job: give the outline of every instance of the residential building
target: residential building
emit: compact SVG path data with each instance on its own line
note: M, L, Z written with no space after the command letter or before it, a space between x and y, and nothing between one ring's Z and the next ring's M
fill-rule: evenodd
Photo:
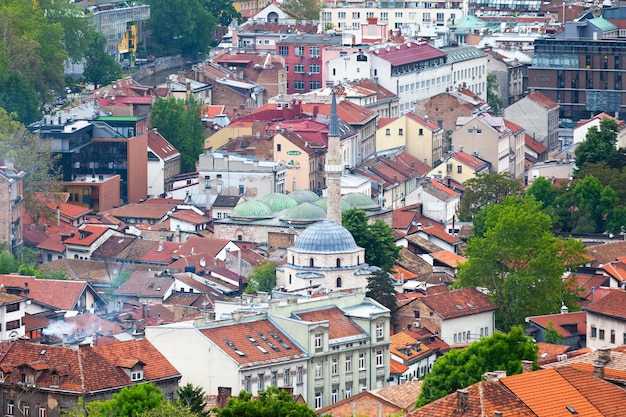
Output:
M23 244L22 228L23 178L28 174L5 166L0 168L0 184L2 184L0 195L0 242L7 244L8 248L14 252Z
M66 412L79 406L82 402L103 401L110 399L123 388L145 382L154 384L162 390L165 399L174 400L181 375L147 340L134 340L95 347L85 346L80 349L32 343L19 339L5 347L5 351L0 361L4 374L2 387L3 407L7 415L23 416L34 415L39 416L60 417Z
M573 177L574 167L574 160L549 160L547 161L535 163L528 171L527 176L527 181L530 185L537 177L566 179L568 180Z
M290 34L302 33L303 34L310 34L319 32L317 22L302 20L290 16L280 9L277 3L270 3L265 9L261 10L237 27L231 30L233 46L248 53L264 54L270 52L275 55L277 44L281 39Z
M529 317L527 321L530 325L532 329L531 336L538 342L542 342L547 343L546 339L547 331L550 328L558 333L562 340L559 344L568 346L573 349L578 349L586 347L586 342L587 326L586 328L587 314L585 311L569 313L565 305L562 309L563 313Z
M450 67L452 75L450 89L455 88L463 88L468 89L485 101L487 97L487 72L488 56L486 53L474 46L457 46L455 47L447 47L440 49L447 54L447 63Z
M180 166L181 156L180 152L176 149L155 129L147 132L148 160L147 164L148 172L148 196L159 196L171 190L173 186L174 179L181 171Z
M204 62L193 67L194 79L199 82L208 84L212 86L211 99L213 105L224 105L228 109L233 109L232 115L237 115L239 111L244 112L248 109L260 107L265 103L266 99L265 88L261 85L243 78L235 69L231 70L215 63L209 62Z
M121 205L122 201L120 192L121 188L121 176L118 174L108 175L101 174L97 175L92 175L76 176L74 180L61 182L63 192L68 192L68 202L94 212L104 212L113 208Z
M560 106L540 92L535 91L516 102L504 108L503 113L504 118L522 127L533 138L545 146L550 150L560 150L561 146L559 139L559 116Z
M393 334L390 338L390 352L391 360L395 360L407 367L406 371L397 379L398 384L403 383L400 381L410 381L422 379L429 373L436 359L445 353L449 348L439 337L423 329L417 329L414 332L409 329Z
M484 50L487 55L487 64L489 68L489 74L494 74L496 78L498 89L498 96L502 98L502 102L503 107L507 107L521 98L523 93L527 90L527 74L529 63L525 62L528 58L520 52L520 56L515 55L511 56L507 55L508 51L489 48Z
M458 118L457 123L458 129L452 133L452 142L454 149L463 151L491 163L491 172L502 173L507 173L514 178L520 178L524 173L523 169L519 172L510 170L512 165L516 167L520 166L516 159L518 155L524 156L524 145L523 134L515 134L506 124L504 118L493 116L489 114L481 114L475 116ZM521 166L523 167L523 160Z
M212 205L211 210L211 215L213 219L220 219L229 217L233 210L236 205L244 200L242 196L238 195L234 196L222 195L218 195L215 199Z
M466 181L475 177L479 174L488 173L490 169L490 163L481 159L477 156L468 154L461 150L446 156L443 163L432 169L428 176L446 181L448 178L462 184Z
M453 220L460 206L461 194L442 184L436 179L430 179L423 182L421 187L416 188L416 190L406 196L406 204L411 205L417 203L421 203L421 211L423 215L439 223L449 225L453 223Z
M111 215L121 220L125 223L130 225L143 223L153 225L165 221L167 217L174 210L176 203L150 204L141 203L143 204L129 204L109 210L106 213Z
M299 189L309 189L320 194L326 186L325 178L323 169L325 164L325 158L327 149L327 145L322 141L318 141L312 140L298 133L287 130L277 132L273 138L274 144L274 161L287 161L284 181L285 185L285 190L292 191Z
M25 326L24 321L27 298L5 292L0 292L0 326L0 341L4 342L11 340L15 340L21 337L25 336Z
M273 41L268 45L269 49L265 55L252 52L225 53L212 58L213 62L232 69L237 72L244 78L264 87L266 96L271 97L281 94L285 94L287 90L287 75L283 57L274 55L275 45ZM264 32L251 32L257 37L268 35ZM261 43L265 43L265 38Z
M509 158L509 172L512 173L515 178L520 178L525 174L526 144L526 134L524 128L506 119L504 121L506 126L511 130L511 134L509 144L510 153Z
M406 329L408 324L416 328L425 328L437 335L445 342L450 345L467 344L493 334L496 306L483 294L471 286L457 290L444 291L416 298L398 309L396 327Z
M613 120L617 123L618 127L617 147L619 148L626 147L626 123L603 112L588 119L582 119L578 121L573 129L573 143L576 144L584 141L590 128L594 127L598 129L600 128L600 123L607 118Z
M610 290L604 297L591 302L583 308L587 313L587 347L594 349L605 347L611 348L626 344L626 315L621 307L626 299L626 292L621 289Z
M67 258L80 259L90 259L92 253L106 240L113 235L123 235L107 225L87 224L82 226L75 232L71 232L69 236L62 237L61 241L65 246L65 255Z

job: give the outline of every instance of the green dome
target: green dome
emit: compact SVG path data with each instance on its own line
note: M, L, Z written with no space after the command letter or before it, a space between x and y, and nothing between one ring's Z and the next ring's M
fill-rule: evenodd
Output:
M276 212L291 208L298 204L296 200L291 197L281 193L274 193L266 195L259 200L268 205L273 212Z
M352 207L367 210L374 210L381 208L373 202L373 200L364 194L360 193L353 192L345 195L341 198L346 200Z
M321 198L314 192L310 190L302 189L298 189L293 191L288 196L291 197L299 204L304 202L313 203Z
M240 219L265 219L273 217L273 213L269 206L261 201L257 200L249 200L238 203L235 207L232 212L230 216L231 218Z
M309 223L326 219L326 213L324 209L311 203L305 202L297 205L284 211L280 216L280 220L295 223Z
M325 197L318 200L314 203L315 205L320 207L327 211L327 197ZM343 212L348 210L352 208L352 207L347 201L342 198L341 201L341 211Z

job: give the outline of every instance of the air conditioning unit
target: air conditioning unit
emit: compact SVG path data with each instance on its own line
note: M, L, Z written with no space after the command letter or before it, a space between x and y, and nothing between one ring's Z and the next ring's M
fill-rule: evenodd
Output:
M415 328L419 328L420 326L420 320L417 320L413 322L413 327Z
M557 361L563 361L567 359L567 354L558 354L557 357Z

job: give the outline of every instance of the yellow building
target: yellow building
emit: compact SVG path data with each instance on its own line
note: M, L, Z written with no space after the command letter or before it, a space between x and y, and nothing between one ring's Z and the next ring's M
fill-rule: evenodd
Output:
M484 173L489 173L490 163L479 158L479 157L468 154L462 151L457 151L445 161L432 169L428 175L434 178L444 178L448 177L462 184L468 180L474 178L477 174Z
M209 137L204 140L204 149L208 151L213 151L218 149L232 140L238 137L247 136L252 135L252 129L253 131L252 123L248 124L228 125L219 130Z

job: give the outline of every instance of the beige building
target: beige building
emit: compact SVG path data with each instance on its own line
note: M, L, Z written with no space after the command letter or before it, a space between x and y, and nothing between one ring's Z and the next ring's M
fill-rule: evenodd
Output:
M482 173L488 173L491 165L477 156L468 154L463 151L457 151L450 156L441 164L431 170L428 175L434 178L450 178L462 184L471 179Z
M0 188L0 242L6 243L11 251L17 249L22 243L22 230L21 209L23 198L22 179L27 173L6 167L0 167L0 184L3 184Z
M309 189L316 192L319 192L326 187L325 181L324 168L327 147L306 138L295 132L289 131L284 131L274 135L274 161L281 160L286 161L285 188L288 191L293 191L297 189Z

